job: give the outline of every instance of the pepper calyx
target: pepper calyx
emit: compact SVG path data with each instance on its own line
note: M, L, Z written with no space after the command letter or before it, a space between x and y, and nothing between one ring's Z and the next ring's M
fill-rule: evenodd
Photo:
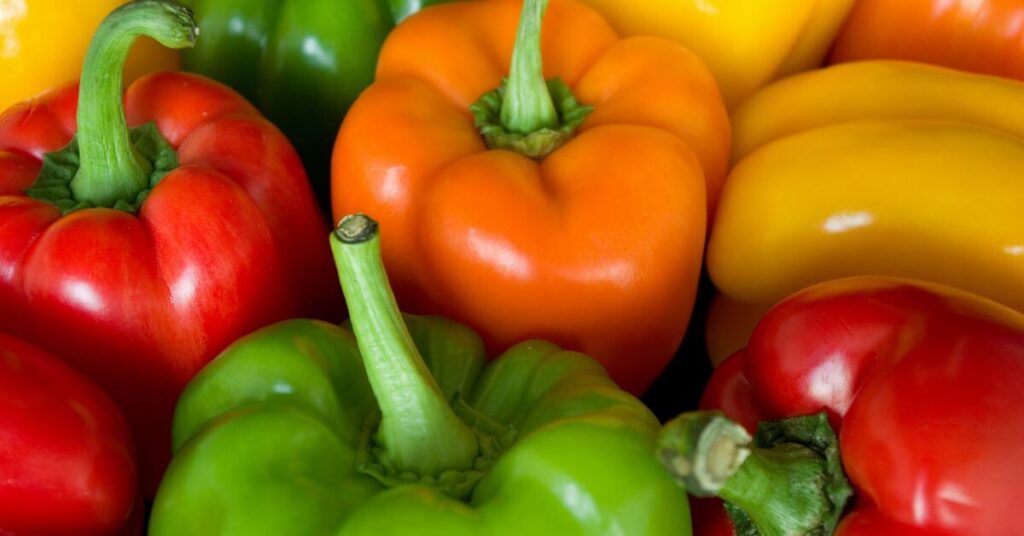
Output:
M470 106L470 110L474 117L475 124L490 149L510 150L533 159L542 159L568 142L593 110L592 106L582 104L578 101L570 88L559 77L547 81L547 86L554 102L558 118L558 126L554 128L545 128L525 134L510 131L503 125L501 119L502 107L507 87L507 80L503 81L499 88L483 95L477 102Z
M368 416L359 439L356 456L357 471L372 477L383 485L390 487L413 484L431 487L454 499L462 499L470 496L477 484L495 464L502 454L515 440L516 433L513 427L500 424L472 408L457 394L451 402L452 410L471 430L476 437L479 450L471 468L462 470L450 469L437 474L418 474L414 472L401 470L389 456L386 448L377 443L376 439L381 417L380 412L373 412Z
M827 511L822 514L820 522L820 534L826 535L834 533L842 515L846 502L854 493L843 471L837 436L829 423L826 413L822 412L814 415L802 416L773 421L760 422L753 441L755 448L768 450L773 449L787 450L808 449L818 456L823 470L815 484L827 498ZM744 509L726 500L725 508L731 519L737 536L761 536L756 523Z
M79 210L98 207L89 201L77 199L71 189L71 183L77 174L81 164L77 135L62 149L45 154L40 171L32 185L23 192L29 197L47 202L57 207L63 215ZM153 188L169 173L180 165L177 153L171 144L159 131L154 123L151 122L131 129L129 134L131 142L138 154L152 166L148 178L148 186L132 198L117 200L111 208L131 213L136 213Z
M136 0L126 3L112 12L102 21L91 40L83 63L76 118L77 171L67 186L71 202L64 201L62 210L69 210L79 206L116 207L123 210L138 205L145 196L143 191L152 187L153 166L141 153L128 128L124 103L123 73L126 61L136 39L145 35L170 48L179 49L193 46L199 30L191 9L168 0Z
M718 412L695 412L681 415L664 426L658 437L658 454L665 468L694 496L716 496L724 499L736 536L753 536L783 534L826 535L834 533L852 489L843 471L837 438L825 413L762 423L752 441L744 429Z

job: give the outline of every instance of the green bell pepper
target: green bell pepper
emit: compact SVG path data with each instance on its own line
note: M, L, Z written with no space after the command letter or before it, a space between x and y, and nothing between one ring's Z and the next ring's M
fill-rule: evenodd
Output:
M443 318L401 315L389 287L380 257L376 223L362 215L346 217L330 238L350 313L351 330L313 320L288 320L253 333L228 348L189 384L177 406L173 432L175 455L154 502L150 535L208 534L249 536L262 534L347 535L415 534L420 535L689 535L690 523L685 493L660 466L654 450L659 423L640 401L618 388L595 360L542 341L521 342L488 365L481 339L468 328Z
M375 0L190 0L203 36L193 48L183 54L183 68L217 80L234 88L254 104L289 137L301 155L318 197L325 206L329 199L330 155L338 129L347 110L357 97L373 80L379 51L394 22L422 8L442 0Z
M391 10L396 21L401 21L410 15L424 8L429 6L446 2L451 0L390 0Z

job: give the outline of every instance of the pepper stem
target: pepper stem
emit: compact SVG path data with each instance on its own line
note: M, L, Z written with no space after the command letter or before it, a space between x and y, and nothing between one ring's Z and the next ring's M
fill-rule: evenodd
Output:
M141 35L149 36L169 48L184 48L192 45L196 39L198 28L189 9L174 3L158 0L139 0L127 4L111 13L102 23L95 34L86 55L79 92L76 136L79 148L80 166L69 187L75 198L96 206L112 207L120 200L133 200L148 187L153 165L140 155L130 140L122 99L122 87L124 64L133 43Z
M541 160L570 141L594 108L580 103L566 84L557 78L544 82L541 52L541 27L548 0L524 0L509 76L498 89L486 93L469 107L476 126L489 149L513 151L528 158Z
M658 454L663 464L692 495L703 497L717 496L725 500L737 534L758 534L766 536L801 534L832 534L852 491L841 469L836 438L824 414L762 424L755 444L743 427L718 412L695 412L682 415L666 424L658 437Z
M502 125L507 131L524 135L546 128L552 129L557 128L559 121L558 115L543 74L543 64L541 50L541 27L548 0L524 0L516 38L506 90L504 94L500 119Z
M449 470L464 470L472 468L479 451L476 435L453 411L425 364L408 331L389 285L381 257L377 223L364 214L345 216L331 236L331 245L353 327L371 386L381 411L381 418L375 440L399 469L425 475L437 475Z

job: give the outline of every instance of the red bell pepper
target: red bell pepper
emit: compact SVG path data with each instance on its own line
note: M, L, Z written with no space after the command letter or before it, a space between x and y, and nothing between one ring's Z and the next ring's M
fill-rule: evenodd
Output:
M191 45L197 28L187 8L154 0L130 3L111 14L99 29L88 52L80 88L70 87L14 107L0 117L0 329L36 343L71 363L107 390L126 414L140 448L140 468L146 493L153 493L170 455L171 418L176 397L193 374L235 339L259 327L296 315L330 317L337 299L330 253L323 238L326 227L317 209L300 161L285 137L234 91L206 79L183 73L160 73L133 83L122 102L121 73L131 42L145 34L172 48ZM127 124L144 125L129 131Z
M1024 488L1024 403L1024 315L978 297L942 287L873 278L853 278L812 287L780 303L761 320L748 345L715 371L701 406L720 409L744 425L726 424L722 417L686 415L666 426L661 437L664 458L680 477L701 475L706 486L685 479L692 494L717 494L732 503L731 512L760 528L762 533L801 522L805 530L828 528L827 516L815 522L813 516L829 510L837 517L843 511L842 500L817 491L805 493L821 472L804 479L797 474L800 447L787 442L773 450L765 448L766 420L823 413L838 432L838 454L856 492L856 505L838 525L838 535L1020 535L1020 493ZM721 534L721 523L706 522L698 535ZM760 422L759 445L748 445L749 433ZM717 447L691 449L695 440ZM756 486L749 480L764 477Z
M0 534L67 535L79 536L138 532L142 525L129 522L137 496L136 469L130 434L126 422L113 402L96 386L56 358L18 339L0 333ZM141 509L136 520L141 522Z

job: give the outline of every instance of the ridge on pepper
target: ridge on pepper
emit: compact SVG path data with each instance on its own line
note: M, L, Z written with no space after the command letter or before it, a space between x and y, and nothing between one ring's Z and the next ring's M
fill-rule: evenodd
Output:
M247 102L232 90L196 75L167 72L144 77L123 91L122 75L126 54L137 37L146 35L173 49L192 45L198 29L187 7L158 0L141 0L127 4L110 14L97 31L86 58L81 82L8 109L0 118L0 277L0 329L36 344L60 357L105 389L125 412L139 450L139 466L144 492L152 495L170 455L170 426L175 400L190 377L232 341L258 327L302 314L330 318L338 314L328 249L317 238L326 226L318 213L300 161L286 139Z
M958 287L1024 312L1024 210L1024 182L1018 178L1024 159L1024 82L904 61L867 61L837 65L785 79L762 89L733 113L734 159L706 250L708 273L737 318L761 311L802 288L832 279L862 275L904 277ZM732 332L727 316L714 316L707 331L717 338ZM749 336L749 330L736 322L742 337ZM715 339L714 348L731 346Z
M701 60L674 42L648 37L621 39L597 13L573 0L553 0L547 13L516 28L524 3L514 0L438 4L396 26L382 49L376 80L352 106L339 132L333 156L333 202L335 217L358 211L370 214L394 234L384 245L384 260L400 304L409 312L439 314L464 323L480 333L493 354L521 340L539 337L598 358L618 383L635 394L644 391L675 353L688 323L699 277L708 212L714 209L728 157L729 119L712 76Z
M695 495L723 497L738 534L833 534L837 536L927 534L958 536L1016 533L1020 518L1016 497L1024 477L1024 459L1017 454L1024 439L1024 412L1019 398L1024 389L1024 314L961 290L923 282L877 277L855 277L815 285L782 301L762 318L748 345L715 370L700 406L721 411L717 414L685 415L667 424L658 443L667 466ZM700 508L718 508L711 522L695 531L698 536L717 534L730 524L719 506L702 503ZM843 509L849 490L845 475L855 493L851 509ZM805 417L801 422L773 422L792 417Z
M12 535L38 534L74 536L100 534L118 534L129 536L140 533L145 514L138 488L136 457L128 425L115 404L102 390L56 357L14 337L0 333L0 533Z
M684 494L661 469L653 453L658 421L640 401L618 388L594 359L540 340L521 342L489 363L481 339L467 327L443 318L400 314L381 262L382 226L362 214L345 217L330 238L350 315L348 326L340 327L313 320L292 320L267 327L239 340L211 363L186 387L174 419L175 456L156 498L150 528L152 536L209 533L225 536L288 533L310 535L416 534L426 536L545 534L602 535L612 530L627 534L689 534L690 522Z

